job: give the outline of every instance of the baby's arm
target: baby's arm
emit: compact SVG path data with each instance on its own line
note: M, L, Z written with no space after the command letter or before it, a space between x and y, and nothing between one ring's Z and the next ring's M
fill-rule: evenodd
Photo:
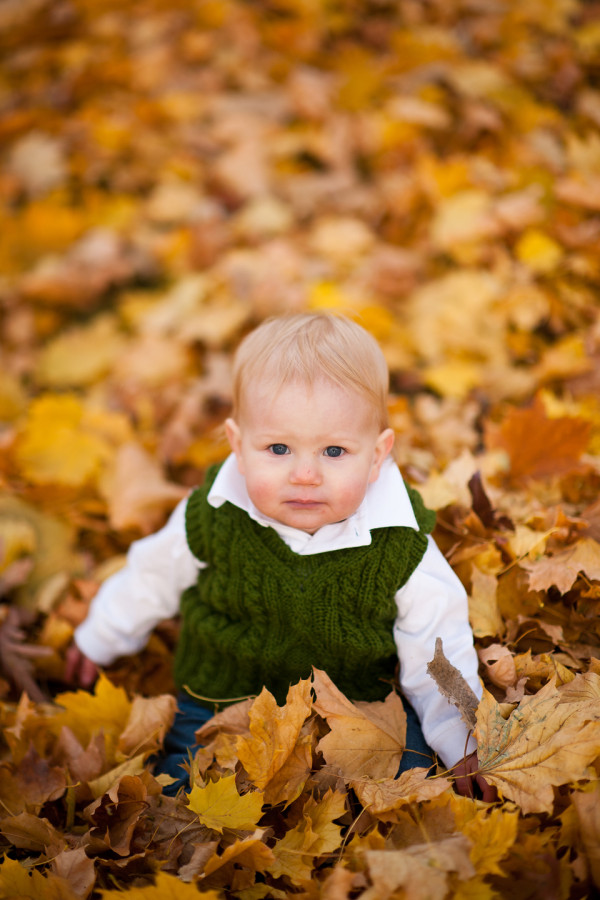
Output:
M185 514L186 500L177 506L166 525L158 532L134 543L129 550L125 567L104 582L92 602L87 618L77 629L74 636L75 646L69 650L65 675L88 687L96 677L95 667L108 665L121 656L134 654L144 647L153 628L161 621L177 614L181 593L196 580L198 571L202 566L189 550L185 534Z
M398 616L393 630L400 661L400 681L403 692L415 709L420 720L425 738L449 769L477 748L458 711L438 690L437 685L427 672L427 663L434 658L436 636L441 637L446 658L459 669L477 696L481 696L482 689L478 674L478 662L468 617L468 602L463 586L431 538L428 548L421 562L407 583L397 594Z

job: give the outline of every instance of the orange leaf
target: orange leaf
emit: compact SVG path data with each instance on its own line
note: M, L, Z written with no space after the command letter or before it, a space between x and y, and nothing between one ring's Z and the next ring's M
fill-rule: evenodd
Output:
M303 725L311 711L310 688L310 679L305 679L290 687L285 706L279 708L272 694L264 688L254 702L250 710L250 737L240 736L237 742L238 756L250 779L258 788L264 789L284 765L294 750Z
M552 419L547 416L542 401L538 395L530 409L512 409L499 427L488 429L487 442L490 449L504 449L509 456L511 478L514 482L565 474L579 468L579 461L589 442L591 430L590 422L580 418L567 416Z

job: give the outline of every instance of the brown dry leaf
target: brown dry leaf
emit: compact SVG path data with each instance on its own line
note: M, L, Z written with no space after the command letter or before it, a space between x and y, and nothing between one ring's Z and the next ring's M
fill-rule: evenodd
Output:
M400 697L394 693L389 694L384 701L373 703L351 703L336 687L324 671L313 669L313 684L317 699L314 703L314 708L327 722L330 732L319 741L318 749L323 755L328 765L341 772L346 781L352 781L367 776L374 778L390 778L397 773L406 739L406 716Z
M487 428L487 444L490 449L504 449L508 455L510 466L509 474L514 483L518 483L532 479L562 475L580 468L580 460L589 442L591 431L590 422L581 418L566 416L558 418L548 418L541 398L537 396L529 409L512 409L499 426Z
M574 544L557 553L534 560L521 562L521 567L529 573L529 585L532 590L546 590L555 585L563 595L571 589L580 572L584 573L590 581L600 580L600 543L591 538L581 538Z
M477 652L481 663L484 665L486 674L489 679L494 685L505 689L514 685L517 680L517 674L513 655L508 648L499 644L493 644L485 648L479 648Z
M102 851L108 848L119 856L126 857L131 851L131 842L141 817L147 812L150 795L160 793L160 788L146 771L142 776L126 775L116 780L107 792L97 798L86 810L86 815L90 823L90 849Z
M286 763L295 750L303 724L311 712L311 679L305 679L290 687L284 707L279 707L272 694L264 688L251 706L249 714L250 724L250 735L238 737L236 746L239 759L253 784L260 789L265 789Z
M18 815L0 818L0 831L17 847L39 853L43 853L50 847L62 847L65 841L63 835L45 818L27 812L23 812Z
M596 888L600 888L600 786L596 783L592 790L573 792L571 796L573 807L575 811L581 840L590 869L593 883Z
M1 808L14 816L22 812L39 813L44 805L63 796L67 787L66 773L59 765L51 765L47 758L41 757L34 746L30 745L20 763L4 763L0 768L0 792Z
M54 874L68 882L77 895L83 898L88 897L92 890L96 876L94 861L88 857L83 846L73 849L66 848L53 857L51 864L51 868Z
M119 752L128 757L144 752L149 754L157 750L162 746L165 734L172 725L176 709L176 700L174 696L166 694L149 698L137 696L133 699L127 724L120 736L118 747Z
M479 700L458 669L447 660L443 652L443 644L441 638L436 637L434 657L427 665L427 670L429 674L435 681L440 692L458 709L465 724L470 728L474 728L476 723L475 715Z
M533 696L524 698L506 721L502 715L497 703L489 693L485 691L477 713L477 728L475 733L478 743L479 770L489 783L497 787L501 795L518 803L524 813L551 811L553 802L553 787L595 777L590 763L600 754L600 703L580 700L561 702L560 689L551 681ZM585 681L587 676L575 676Z

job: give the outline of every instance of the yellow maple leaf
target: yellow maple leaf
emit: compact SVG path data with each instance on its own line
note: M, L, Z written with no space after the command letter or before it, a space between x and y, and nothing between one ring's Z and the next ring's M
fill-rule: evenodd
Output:
M246 830L254 828L261 816L264 799L262 792L252 791L243 795L239 794L236 785L236 775L224 776L215 782L210 782L204 787L195 784L188 796L188 807L197 814L201 822L208 827L221 833L226 828L234 830Z
M238 756L250 779L260 789L265 789L273 777L284 765L294 750L303 725L311 711L311 679L305 679L290 687L284 707L278 706L272 694L264 688L253 703L249 713L249 736L241 735L237 741Z
M86 747L93 736L102 730L105 735L108 759L111 763L115 758L115 749L119 740L127 725L132 705L128 698L124 689L113 685L107 677L101 674L95 686L93 694L84 690L59 694L55 701L62 710L48 722L54 733L58 734L63 726L69 727L83 747Z
M313 707L327 722L331 732L321 739L318 746L328 764L341 772L346 780L352 780L367 776L378 778L392 777L396 774L405 745L406 737L406 716L399 696L394 693L389 694L384 701L369 703L351 703L322 670L314 669L314 687L317 697Z
M346 806L346 795L329 790L320 801L310 797L303 807L301 820L297 826L287 832L275 845L273 849L275 861L267 870L275 877L286 875L296 884L301 884L310 879L314 859L324 854L331 853L339 847L341 839L341 828L333 822L344 814Z
M479 875L493 874L500 875L504 874L500 864L501 860L507 855L517 838L519 815L518 811L500 809L480 810L471 820L463 824L460 830L471 840L470 859Z
M594 777L591 762L600 754L600 700L570 700L568 693L563 696L552 680L534 695L525 697L506 721L495 699L485 690L477 712L477 727L475 733L478 743L479 770L488 782L496 786L502 795L516 802L524 812L551 812L553 802L553 787ZM577 679L588 681L590 676L578 675Z

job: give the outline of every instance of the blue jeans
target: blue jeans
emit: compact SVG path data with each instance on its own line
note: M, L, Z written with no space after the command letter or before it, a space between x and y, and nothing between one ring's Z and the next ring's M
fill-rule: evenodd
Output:
M195 732L212 717L213 712L200 704L184 692L177 695L178 710L173 724L165 739L163 751L156 759L154 774L166 774L178 780L162 791L169 796L175 796L181 788L189 788L189 777L181 765L188 760L188 749L192 752L196 746ZM435 755L426 743L418 718L413 708L405 699L401 697L407 716L406 748L403 754L397 775L413 767L429 767L435 762Z

